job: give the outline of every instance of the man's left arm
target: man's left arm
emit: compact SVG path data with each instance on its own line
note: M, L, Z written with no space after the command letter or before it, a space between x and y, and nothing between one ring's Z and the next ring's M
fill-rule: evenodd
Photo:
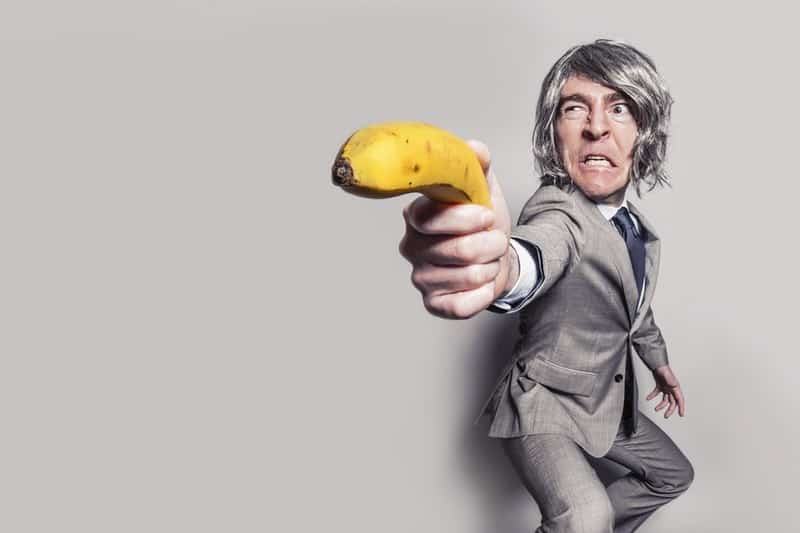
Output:
M648 308L640 326L632 337L632 342L638 354L648 368L652 371L655 381L655 387L646 398L648 401L656 397L659 393L662 394L662 401L654 408L657 412L668 406L664 414L665 419L671 416L677 407L680 417L685 415L685 401L679 381L670 368L666 346L661 332L654 319L652 308Z

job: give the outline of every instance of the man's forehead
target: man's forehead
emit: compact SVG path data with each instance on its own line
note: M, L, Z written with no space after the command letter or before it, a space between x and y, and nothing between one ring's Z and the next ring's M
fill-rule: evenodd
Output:
M570 76L564 84L560 92L560 100L575 99L582 100L593 97L606 100L619 98L626 99L627 97L623 92L585 77L579 76Z

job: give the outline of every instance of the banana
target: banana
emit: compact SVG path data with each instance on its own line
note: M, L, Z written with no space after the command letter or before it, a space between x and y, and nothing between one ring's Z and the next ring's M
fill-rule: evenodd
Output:
M490 194L485 175L476 155L464 141L451 133L428 124L416 122L392 122L368 126L358 130L350 136L341 148L332 167L332 181L349 193L372 198L385 198L411 192L420 192L433 199L443 202L463 203L467 202L476 203L491 208Z

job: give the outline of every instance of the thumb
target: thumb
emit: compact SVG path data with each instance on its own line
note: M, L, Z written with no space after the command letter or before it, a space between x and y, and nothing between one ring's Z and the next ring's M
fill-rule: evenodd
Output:
M484 171L490 193L494 214L499 219L495 222L505 229L510 228L510 220L506 221L509 217L508 209L500 184L491 167L491 155L489 150L485 143L477 140L468 140L467 143L476 155Z
M477 140L472 139L465 141L475 153L485 173L489 170L491 163L491 156L488 148L485 143Z

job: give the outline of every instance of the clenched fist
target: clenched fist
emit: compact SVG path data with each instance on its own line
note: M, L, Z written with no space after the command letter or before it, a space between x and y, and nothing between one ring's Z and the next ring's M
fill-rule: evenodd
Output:
M412 264L411 282L421 292L424 305L430 313L444 318L463 319L471 317L487 307L496 299L507 292L516 281L518 273L517 258L509 242L511 223L507 205L492 169L488 147L477 141L468 141L482 165L491 192L492 210L475 204L450 204L438 202L421 195L402 211L406 222L406 230L399 246L400 253Z

